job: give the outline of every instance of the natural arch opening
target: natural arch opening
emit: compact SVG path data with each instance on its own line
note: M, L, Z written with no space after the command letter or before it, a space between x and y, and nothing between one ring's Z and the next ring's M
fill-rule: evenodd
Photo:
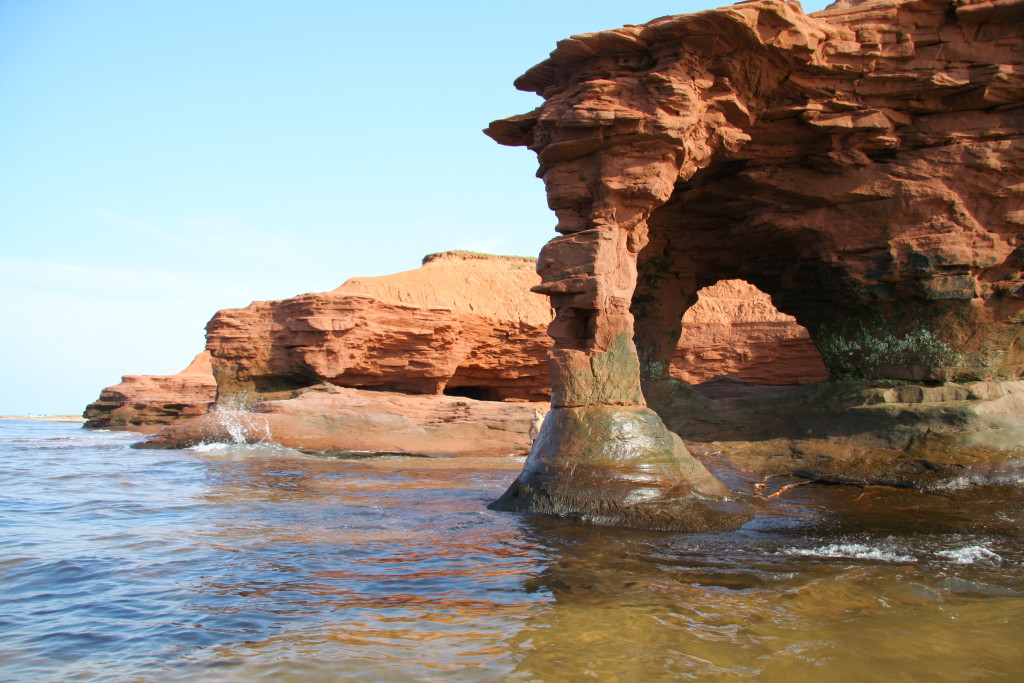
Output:
M698 384L713 378L728 375L759 385L796 385L825 381L828 373L807 329L800 325L795 318L779 311L773 304L769 295L744 280L729 279L704 287L697 292L697 301L683 313L681 335L670 362L669 375L688 384Z
M754 191L744 163L717 162L697 172L691 179L678 185L668 201L653 211L648 221L649 241L637 256L637 282L631 305L643 381L657 381L675 377L692 384L727 373L755 384L803 384L826 380L829 374L813 341L823 321L836 307L838 279L830 276L818 253L822 236L806 230L784 228L768 219L775 197L761 198ZM684 333L684 315L689 329ZM706 301L698 302L701 291Z

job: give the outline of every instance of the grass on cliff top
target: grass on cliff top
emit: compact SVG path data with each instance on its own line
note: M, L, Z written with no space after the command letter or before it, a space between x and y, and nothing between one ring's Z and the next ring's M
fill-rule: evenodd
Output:
M439 252L426 255L422 260L422 264L425 265L429 262L438 259L448 257L456 257L466 259L473 259L492 260L490 259L517 261L533 263L537 260L533 257L509 255L501 255L463 250L451 250L449 251Z

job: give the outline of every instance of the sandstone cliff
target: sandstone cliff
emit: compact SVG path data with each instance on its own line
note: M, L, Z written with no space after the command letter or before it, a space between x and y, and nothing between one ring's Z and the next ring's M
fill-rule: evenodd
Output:
M208 326L209 348L185 370L174 376L126 376L121 384L108 388L86 409L87 427L150 430L201 415L215 399L213 372L219 380L222 401L251 402L259 395L282 399L295 389L326 381L338 385L422 393L444 393L484 399L546 400L549 392L547 325L552 321L545 297L529 290L539 282L531 259L448 252L426 257L422 268L385 276L352 278L332 292L306 294L281 301L255 302L247 308L218 311ZM826 373L805 329L773 307L769 297L743 281L727 281L705 289L683 319L684 330L673 361L672 375L693 384L726 373L756 384L794 384L822 380Z
M185 422L205 413L215 401L217 389L212 373L209 352L205 351L196 356L187 368L174 375L125 375L120 383L103 389L97 401L90 404L83 413L86 428L150 432L167 425Z
M533 112L492 123L487 132L502 144L527 146L536 152L560 233L541 252L540 271L558 317L553 328L558 349L603 349L635 320L641 365L651 378L664 377L679 334L678 321L699 288L733 277L752 282L811 331L835 375L924 380L1017 377L1024 373L1024 258L1020 236L1024 226L1024 57L1024 3L1020 0L846 0L808 17L793 2L754 0L729 7L570 37L516 82L516 87L543 95L545 103Z
M791 385L824 381L828 374L807 330L798 324L794 317L778 312L769 296L742 280L723 280L699 291L697 302L684 313L682 320L682 331L671 361L670 375L689 384L697 384L715 377L730 375L756 385Z
M331 292L306 294L280 301L256 302L246 308L219 311L207 325L207 345L221 394L249 391L270 395L324 382L342 386L423 394L445 393L489 400L546 400L549 394L546 360L548 341L545 331L551 316L546 301L528 291L536 281L532 259L451 252L426 257L421 268L388 276L351 279Z

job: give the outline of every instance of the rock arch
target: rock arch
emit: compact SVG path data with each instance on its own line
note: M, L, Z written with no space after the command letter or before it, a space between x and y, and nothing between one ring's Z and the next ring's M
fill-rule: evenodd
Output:
M679 318L700 286L733 276L754 283L810 330L833 373L926 381L1020 376L1024 367L1024 294L1021 232L1024 227L1024 69L1019 52L1024 26L1024 1L897 0L841 2L812 16L781 0L755 0L728 7L563 39L549 59L528 71L515 85L545 97L538 110L492 123L486 132L501 144L526 146L536 152L559 234L542 249L537 268L557 316L551 326L552 410L522 474L495 507L582 517L599 523L674 529L734 524L739 518L720 506L723 490L646 406L640 380L663 378Z
M824 381L828 376L820 354L810 338L809 332L792 317L777 310L768 294L741 279L726 279L701 288L696 293L696 302L683 313L679 341L670 358L668 375L691 386L728 375L751 385L793 386ZM642 356L645 344L637 336L643 329L642 317L633 309L636 330L634 340ZM637 306L644 279L642 267L632 308ZM673 338L676 333L675 320L668 319L666 328Z

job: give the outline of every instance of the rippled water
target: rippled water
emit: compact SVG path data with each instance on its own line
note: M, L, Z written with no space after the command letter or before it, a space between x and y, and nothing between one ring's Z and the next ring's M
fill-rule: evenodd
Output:
M1019 475L1010 472L998 485L976 486L965 480L931 493L767 482L761 514L739 532L716 534L635 533L487 511L484 506L502 492L521 464L511 460L324 460L266 447L141 451L127 448L136 435L82 431L77 425L2 421L0 435L4 472L0 498L0 679L20 681L648 681L703 680L830 681L1019 680L1024 669L1024 499ZM741 475L725 472L732 486L745 486Z

